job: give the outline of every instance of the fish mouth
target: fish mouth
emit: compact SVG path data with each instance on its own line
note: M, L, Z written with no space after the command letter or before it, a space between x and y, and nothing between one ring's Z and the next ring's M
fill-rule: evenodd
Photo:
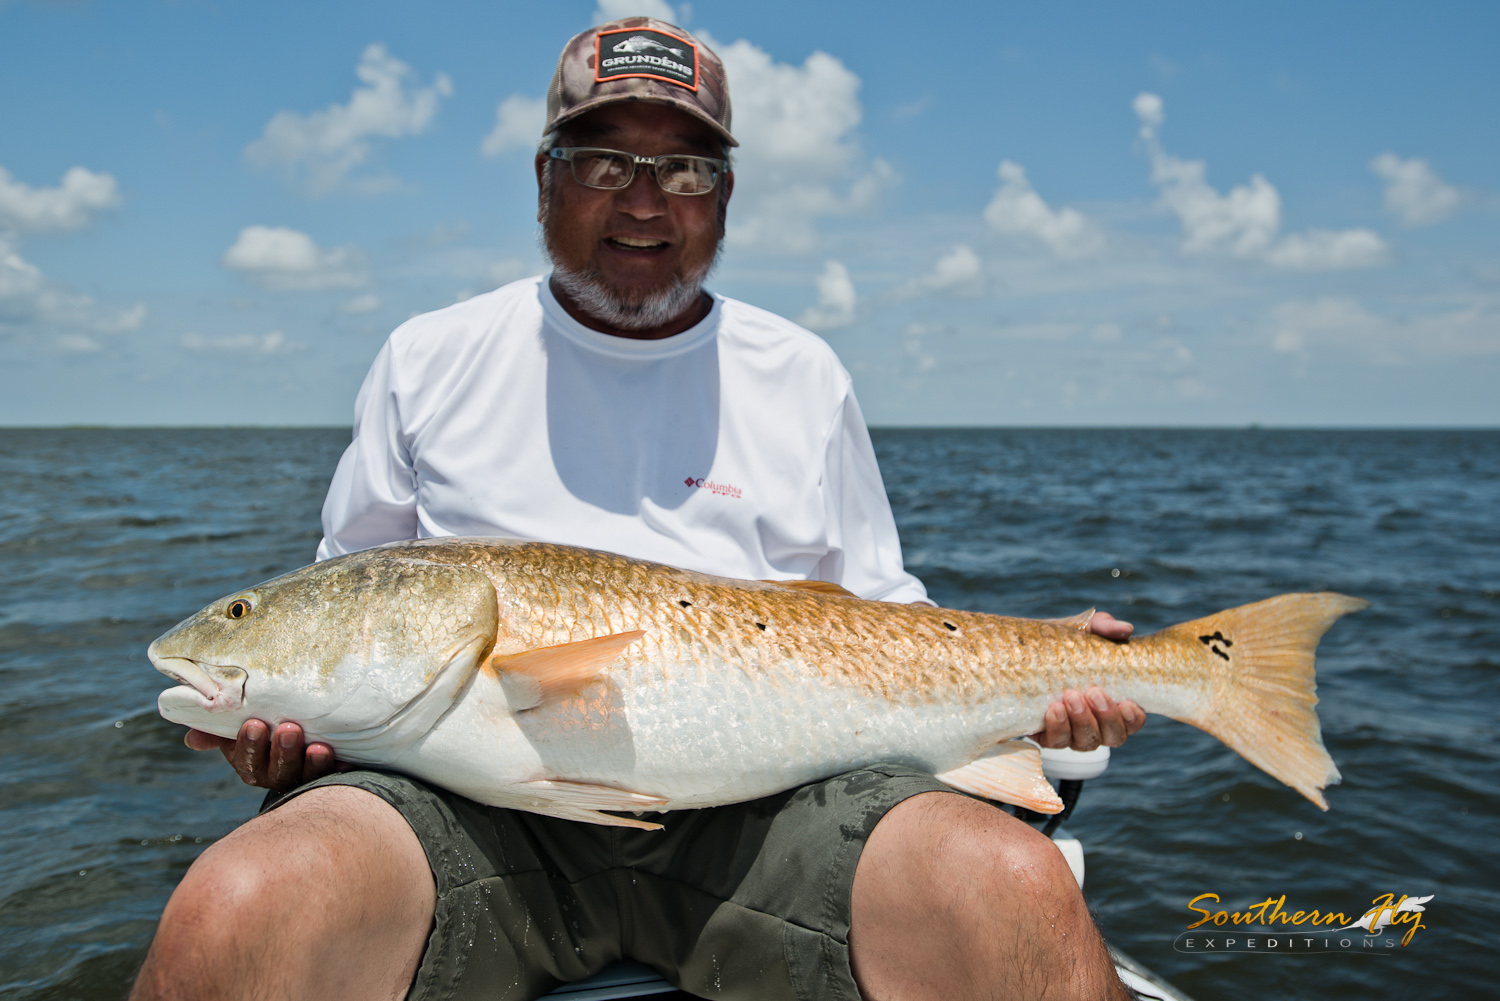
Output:
M187 658L162 656L148 651L151 662L156 669L179 683L180 687L163 692L161 698L175 704L195 704L200 708L209 712L222 712L242 709L245 704L245 683L248 673L240 667L220 665L206 665L214 671L213 675L197 662Z

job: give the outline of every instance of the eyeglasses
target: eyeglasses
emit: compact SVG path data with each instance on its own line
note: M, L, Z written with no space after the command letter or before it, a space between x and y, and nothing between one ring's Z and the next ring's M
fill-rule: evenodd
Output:
M671 154L648 157L603 148L569 147L551 149L548 154L550 158L569 161L575 181L587 187L606 190L623 189L632 182L638 165L647 166L662 191L677 195L703 195L714 189L720 174L728 170L727 160L693 155Z

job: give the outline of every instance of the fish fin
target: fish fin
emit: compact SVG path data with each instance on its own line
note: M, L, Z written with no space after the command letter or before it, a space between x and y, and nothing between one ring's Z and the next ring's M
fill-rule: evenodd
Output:
M1088 632L1091 621L1096 612L1096 608L1090 608L1076 615L1062 618L1040 620L1047 623L1072 628L1082 632Z
M1024 807L1039 813L1054 814L1061 812L1065 806L1044 776L1039 746L1029 741L1018 739L1002 743L992 751L959 768L936 775L937 779L958 789L986 798Z
M669 802L663 797L610 786L562 779L544 779L516 784L516 790L553 802L590 809L621 810L644 810L658 808Z
M544 702L577 693L613 662L628 645L646 634L641 629L581 641L508 654L491 656L485 665L500 678L512 711L534 708Z
M796 580L764 580L759 582L791 589L828 596L855 598L859 596L834 583L819 580L803 579Z
M554 808L543 808L527 807L527 811L561 819L604 826L623 827L651 831L663 830L663 825L630 817L622 817L584 808L559 806Z
M1210 733L1254 765L1293 788L1324 811L1329 807L1321 789L1342 779L1325 747L1316 711L1315 650L1321 637L1340 616L1368 607L1368 601L1331 592L1305 594L1285 594L1169 628L1158 635L1186 641L1216 668L1216 676L1222 680L1205 709L1198 716L1182 720Z
M599 824L655 830L662 825L605 815L601 810L624 811L653 810L665 805L669 801L659 796L590 783L554 779L520 783L513 790L542 802L538 805L525 807L536 812Z

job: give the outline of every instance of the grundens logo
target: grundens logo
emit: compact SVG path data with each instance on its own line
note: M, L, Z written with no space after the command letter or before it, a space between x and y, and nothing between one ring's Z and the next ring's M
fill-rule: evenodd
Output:
M636 29L615 29L598 33L597 42L595 79L599 82L622 78L637 77L664 81L697 90L698 52L693 41L653 29L641 28Z
M1385 892L1375 897L1357 920L1351 921L1348 912L1320 908L1287 910L1287 896L1269 897L1238 912L1219 907L1220 895L1204 892L1188 902L1188 909L1198 916L1174 942L1175 951L1198 953L1239 952L1291 954L1324 953L1380 954L1410 946L1418 930L1428 927L1423 920L1427 905L1435 895L1413 896Z

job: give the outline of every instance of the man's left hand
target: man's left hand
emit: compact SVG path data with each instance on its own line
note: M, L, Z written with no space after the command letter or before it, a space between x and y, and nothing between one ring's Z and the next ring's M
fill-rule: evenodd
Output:
M1082 692L1071 689L1065 691L1061 699L1051 704L1046 713L1044 729L1032 735L1032 739L1046 748L1070 748L1083 751L1092 750L1103 744L1114 748L1123 744L1127 737L1137 732L1145 722L1145 714L1137 704L1129 700L1116 703L1100 688L1092 686ZM1089 623L1089 631L1116 642L1127 640L1133 631L1132 624L1115 619L1107 612L1095 612Z

